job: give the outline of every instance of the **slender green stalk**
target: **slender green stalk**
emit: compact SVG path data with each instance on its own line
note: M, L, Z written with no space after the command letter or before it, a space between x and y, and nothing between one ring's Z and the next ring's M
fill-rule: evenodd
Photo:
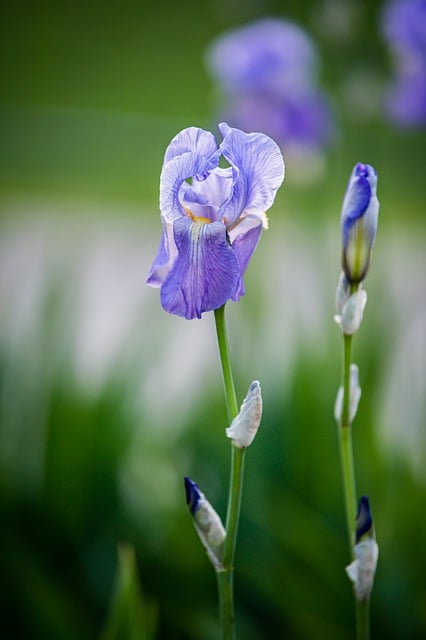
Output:
M352 441L352 432L350 418L350 373L352 342L352 336L348 335L344 335L343 385L343 402L342 413L338 431L342 469L342 474L345 506L350 553L353 560L354 555L355 533L355 523L357 507L356 487L354 465Z
M219 351L221 364L228 418L230 422L235 418L238 413L238 406L232 372L228 343L225 319L225 305L214 311Z
M356 603L357 634L357 640L368 640L370 636L369 609L369 599L361 601L357 600Z
M224 543L222 558L222 570L218 572L219 607L222 624L223 640L229 640L235 638L235 623L233 599L233 585L234 559L240 513L243 483L245 451L232 445L230 481L226 522L226 537ZM215 311L215 318L218 343L224 385L228 416L230 422L238 415L238 406L233 379L228 344L225 320L225 305Z
M343 481L344 495L350 554L352 561L354 557L355 533L357 509L357 502L354 461L352 442L352 429L350 413L350 371L352 351L352 335L344 335L343 380L343 400L342 413L338 429ZM369 640L369 600L360 601L356 598L356 640Z
M232 445L231 464L231 471L226 527L227 534L225 539L223 551L222 562L225 567L230 567L233 571L233 565L238 529L243 483L245 453L245 449L241 449Z
M216 571L218 588L219 604L219 611L223 640L233 640L235 637L234 601L233 576L233 571L226 570Z

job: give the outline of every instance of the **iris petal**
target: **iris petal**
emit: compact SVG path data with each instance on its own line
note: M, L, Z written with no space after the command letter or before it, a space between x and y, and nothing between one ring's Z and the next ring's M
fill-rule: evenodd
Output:
M216 210L225 202L230 198L233 182L233 174L231 168L220 168L218 167L209 173L203 181L193 179L191 187L187 189L185 196L185 200L199 203L199 204L212 206Z
M252 133L248 134L230 127L225 123L221 123L219 127L224 137L220 149L223 155L233 168L234 182L232 195L224 205L221 212L229 225L236 221L243 212L258 216L260 220L264 222L264 213L273 203L276 192L284 178L284 164L281 152L277 144L269 137L260 133Z
M173 236L173 229L171 224L163 221L163 233L161 239L159 248L155 259L153 263L148 277L146 282L149 286L156 287L161 286L170 270L177 252Z
M172 140L166 150L164 158L164 165L176 157L188 153L195 153L199 155L208 157L215 153L217 146L214 135L210 132L197 127L189 127L178 133Z
M240 272L241 276L239 285L233 297L233 301L238 301L240 297L245 294L245 288L242 276L243 276L248 264L260 238L262 230L262 226L259 222L257 225L238 235L235 239L232 245L240 266Z
M199 174L212 171L218 164L219 160L219 151L211 156L205 157L193 152L188 152L174 158L163 165L160 181L160 208L162 215L168 222L172 222L185 214L179 199L179 195L181 187L185 180Z
M346 246L348 241L350 232L354 224L366 211L369 205L372 194L370 183L367 178L363 176L351 177L344 201L342 212L342 223L343 245Z
M192 221L188 218L180 218L174 223L173 228L178 254L173 266L161 288L161 302L164 309L169 312L189 319L200 318L203 312L217 309L233 296L239 283L240 269L237 258L227 239L225 226L221 222L205 223Z

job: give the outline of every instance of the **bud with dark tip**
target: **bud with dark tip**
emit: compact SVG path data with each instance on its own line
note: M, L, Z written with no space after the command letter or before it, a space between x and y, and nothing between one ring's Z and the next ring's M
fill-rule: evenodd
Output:
M353 170L346 191L343 203L341 215L342 247L342 268L350 284L357 284L363 281L368 271L377 229L379 208L379 202L376 195L377 181L377 174L374 168L367 164L358 163Z

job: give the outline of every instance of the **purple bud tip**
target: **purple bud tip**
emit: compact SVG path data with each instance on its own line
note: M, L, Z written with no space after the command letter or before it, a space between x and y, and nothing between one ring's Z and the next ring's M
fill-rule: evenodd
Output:
M356 166L355 171L355 175L361 177L367 177L368 175L368 171L367 166L361 163L358 163Z
M186 498L186 502L190 511L193 516L197 511L200 498L200 492L197 484L188 477L185 477L184 479Z
M355 168L355 176L360 177L366 178L371 177L371 175L377 176L375 169L371 166L366 164L360 163L358 163Z
M358 543L362 537L372 529L373 525L373 521L370 508L368 496L362 496L359 503L358 513L356 519L356 543Z

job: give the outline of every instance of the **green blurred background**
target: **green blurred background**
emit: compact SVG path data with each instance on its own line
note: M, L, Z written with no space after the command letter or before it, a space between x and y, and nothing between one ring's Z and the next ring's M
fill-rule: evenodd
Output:
M147 3L127 0L123 2L13 2L4 7L1 25L0 272L0 592L2 637L14 639L156 638L210 640L218 637L215 575L199 544L184 502L183 475L194 478L222 515L226 507L230 445L224 436L226 417L211 313L191 323L168 315L161 310L158 293L143 284L159 241L158 182L164 150L172 136L187 125L215 128L213 87L204 67L205 47L222 31L271 14L291 19L307 29L317 44L322 61L321 85L331 93L339 129L338 141L325 157L325 169L316 181L303 183L292 165L270 215L270 225L247 272L247 297L227 309L238 396L243 397L252 379L260 378L264 396L264 419L256 441L249 451L236 566L237 621L240 639L328 637L339 640L353 637L353 604L350 584L344 572L348 554L333 406L340 376L341 339L333 318L340 249L339 213L346 182L355 161L369 162L378 169L381 217L372 270L365 285L370 299L355 349L363 394L353 433L359 494L369 494L381 553L371 607L373 637L424 639L426 631L425 541L426 529L424 168L425 132L399 129L384 121L376 105L393 66L378 29L381 2L218 0Z

